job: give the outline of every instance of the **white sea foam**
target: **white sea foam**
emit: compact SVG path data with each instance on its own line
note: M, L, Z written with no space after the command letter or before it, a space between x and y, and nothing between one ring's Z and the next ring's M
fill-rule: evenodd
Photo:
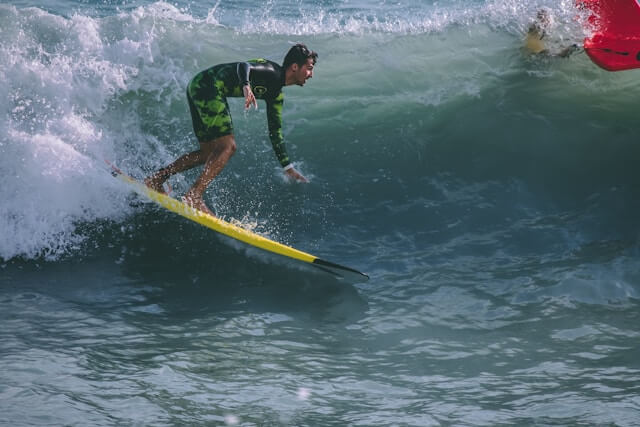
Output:
M0 257L6 259L18 256L33 257L42 256L55 258L78 245L86 237L77 231L77 224L101 218L115 218L124 208L113 199L118 193L103 167L102 158L113 155L115 149L110 124L100 123L100 117L108 101L116 94L127 89L130 79L137 74L136 66L119 61L111 55L108 37L101 34L102 21L77 14L67 19L36 9L19 10L9 6L1 6L0 75L4 82L0 113L0 168L3 172L4 185L0 187L0 219L1 223Z

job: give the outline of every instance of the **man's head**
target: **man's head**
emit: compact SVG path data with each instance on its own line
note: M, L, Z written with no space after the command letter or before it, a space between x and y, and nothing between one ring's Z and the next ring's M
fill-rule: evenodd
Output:
M295 84L303 86L307 80L313 76L313 71L318 55L316 52L310 50L303 44L296 44L289 50L284 59L283 64L286 74L286 85Z
M550 12L546 8L542 8L537 12L536 16L536 20L535 24L537 25L539 29L544 30L548 29L550 26L552 22L552 18Z
M552 17L550 13L546 8L542 8L537 12L535 20L531 24L528 30L529 34L535 35L541 39L546 35L546 31L549 29L552 23Z

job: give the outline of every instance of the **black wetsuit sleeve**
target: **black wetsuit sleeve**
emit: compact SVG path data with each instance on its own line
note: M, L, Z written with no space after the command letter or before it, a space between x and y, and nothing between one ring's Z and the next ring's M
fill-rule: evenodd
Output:
M279 162L282 167L286 167L291 163L287 153L282 132L282 112L284 97L284 95L281 91L278 96L273 99L267 100L267 116L269 135L274 151Z
M241 62L237 63L237 71L238 79L240 83L241 87L249 84L250 78L249 80L251 65L247 62Z

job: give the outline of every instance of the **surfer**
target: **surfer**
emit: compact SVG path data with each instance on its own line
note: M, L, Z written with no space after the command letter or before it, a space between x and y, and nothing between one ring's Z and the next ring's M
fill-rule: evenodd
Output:
M312 77L318 54L302 44L295 44L286 54L282 66L265 59L255 59L244 62L229 63L216 65L197 74L188 84L187 95L194 131L201 149L183 155L169 165L157 171L145 179L145 184L151 189L164 193L163 184L170 176L200 165L204 165L202 173L183 197L185 203L197 209L213 215L202 199L205 190L210 183L222 170L236 150L232 121L226 97L244 97L246 109L257 108L257 99L265 100L269 135L276 156L286 176L301 182L309 182L306 178L294 168L287 154L282 133L282 111L284 96L282 90L283 86L294 85L302 86Z
M580 48L575 44L563 49L557 53L552 55L546 46L545 39L547 32L551 26L552 19L547 9L540 9L536 15L536 19L530 25L525 38L525 49L532 54L539 54L563 57L568 57L577 50Z

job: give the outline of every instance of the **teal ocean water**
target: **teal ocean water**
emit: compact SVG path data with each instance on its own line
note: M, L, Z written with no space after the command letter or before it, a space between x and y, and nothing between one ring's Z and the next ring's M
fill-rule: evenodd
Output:
M594 66L583 52L565 58L528 56L522 49L525 31L539 7L548 7L554 18L547 40L552 50L581 41L585 35L570 1L293 0L184 2L46 0L0 4L0 288L0 425L436 426L441 425L638 425L640 414L640 155L637 71L609 73ZM294 42L303 42L320 54L314 77L304 87L285 88L284 131L291 159L312 182L304 185L285 182L268 140L264 104L246 114L239 99L230 102L239 150L204 195L219 214L283 243L369 273L368 283L349 284L228 241L136 197L110 174L102 159L109 159L139 178L196 147L184 91L193 74L216 63L263 57L279 62ZM176 195L186 190L198 174L194 170L171 179Z

